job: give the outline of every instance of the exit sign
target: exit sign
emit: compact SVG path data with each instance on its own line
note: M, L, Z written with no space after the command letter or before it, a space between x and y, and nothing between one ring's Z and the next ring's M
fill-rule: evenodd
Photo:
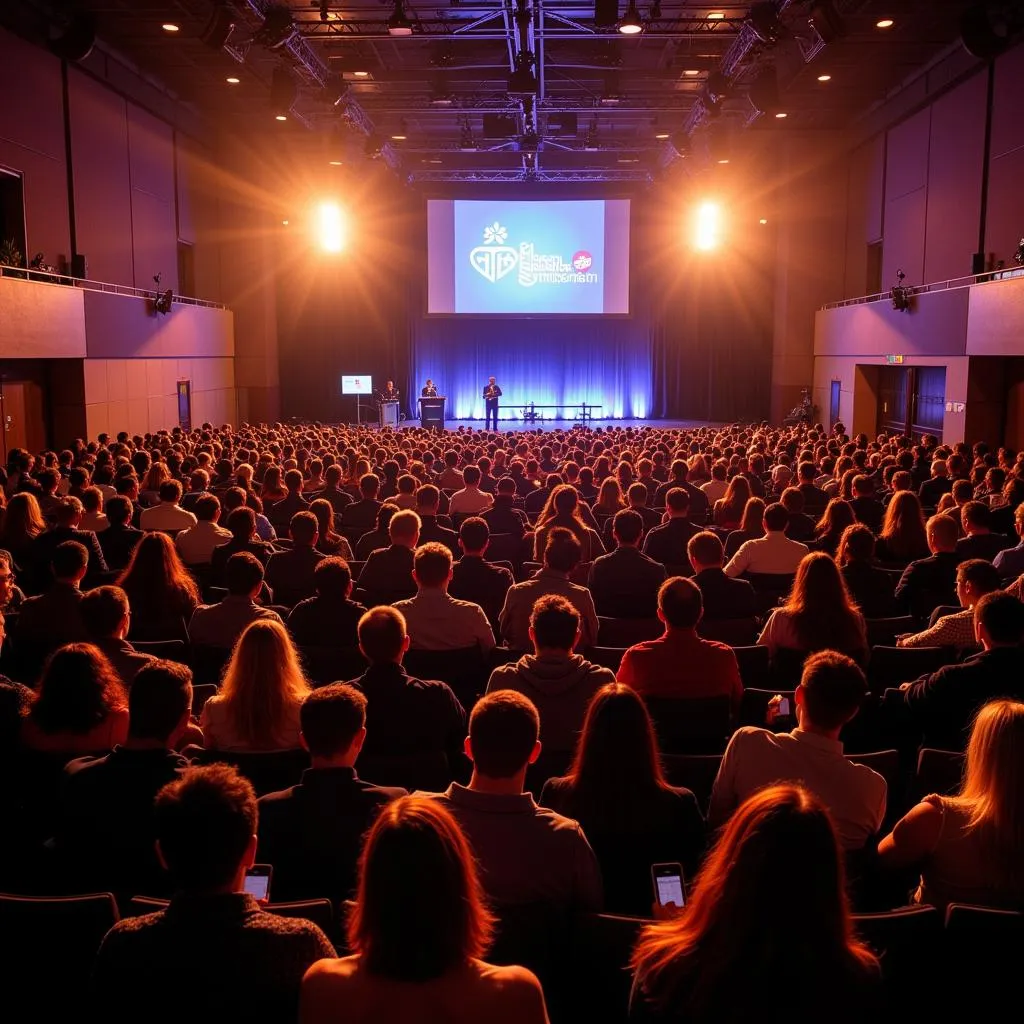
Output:
M886 356L886 364L895 365L904 364L904 354L890 354Z

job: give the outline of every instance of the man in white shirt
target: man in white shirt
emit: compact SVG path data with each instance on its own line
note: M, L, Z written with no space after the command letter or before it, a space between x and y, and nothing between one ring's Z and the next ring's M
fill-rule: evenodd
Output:
M764 728L742 727L731 738L713 787L708 822L713 829L724 823L750 794L778 782L797 782L815 793L832 814L845 850L859 850L879 831L885 814L887 794L886 779L869 768L846 759L839 737L842 727L855 717L868 690L863 673L852 659L832 651L822 651L808 658L794 698L798 727L789 733L774 733ZM769 708L769 716L778 715L779 701L776 697Z
M710 507L724 496L728 488L727 475L727 465L722 459L712 465L710 480L700 486L700 490L705 494Z
M185 565L209 565L212 561L214 549L232 540L231 532L217 525L221 514L220 500L214 494L205 494L194 503L195 514L198 521L195 526L184 530L175 537L175 544Z
M763 518L765 537L744 542L723 570L730 577L735 578L747 573L787 575L795 574L802 559L810 551L806 545L791 540L784 534L789 521L789 513L781 503L773 503L766 508Z
M464 487L453 494L450 499L449 512L453 516L457 514L477 515L491 508L493 504L493 496L482 491L479 486L481 473L477 466L467 466L463 472Z
M496 645L493 631L483 610L479 605L450 597L447 592L452 576L453 561L450 550L440 542L429 542L417 548L414 559L413 578L417 586L417 594L413 598L396 602L393 607L403 615L412 649L439 651L469 648L476 645L485 657Z
M196 525L197 520L194 514L182 508L179 503L182 496L182 485L176 480L169 480L160 485L159 491L160 503L141 512L140 528L145 531L178 531L188 529Z

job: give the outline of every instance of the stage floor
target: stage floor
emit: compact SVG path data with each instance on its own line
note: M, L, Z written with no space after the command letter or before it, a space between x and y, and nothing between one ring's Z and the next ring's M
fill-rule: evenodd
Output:
M650 427L658 429L691 429L707 426L723 426L721 423L699 420L663 419L595 419L585 422L590 429L603 428ZM580 421L569 419L548 419L531 424L525 423L521 420L499 420L499 430L504 433L510 432L568 430L581 425ZM484 430L484 422L479 420L447 420L444 427L449 431L457 431L461 426L473 430ZM416 426L419 422L415 420L405 420L402 426Z

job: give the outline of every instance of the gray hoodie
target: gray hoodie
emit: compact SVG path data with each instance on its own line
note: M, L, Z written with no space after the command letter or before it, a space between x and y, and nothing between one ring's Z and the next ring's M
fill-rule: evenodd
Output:
M546 653L541 655L526 654L516 662L498 667L492 672L487 688L488 693L504 689L516 690L529 698L536 705L540 718L540 739L546 753L570 753L574 750L588 705L595 692L603 686L616 680L610 669L590 663L579 655L563 653Z

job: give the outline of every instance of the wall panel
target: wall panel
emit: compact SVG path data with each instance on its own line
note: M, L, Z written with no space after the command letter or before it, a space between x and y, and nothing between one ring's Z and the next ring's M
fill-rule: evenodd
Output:
M882 288L887 289L896 282L896 271L901 268L907 276L906 284L924 284L924 264L927 192L926 188L922 187L914 191L887 202L885 212L885 226L882 267Z

